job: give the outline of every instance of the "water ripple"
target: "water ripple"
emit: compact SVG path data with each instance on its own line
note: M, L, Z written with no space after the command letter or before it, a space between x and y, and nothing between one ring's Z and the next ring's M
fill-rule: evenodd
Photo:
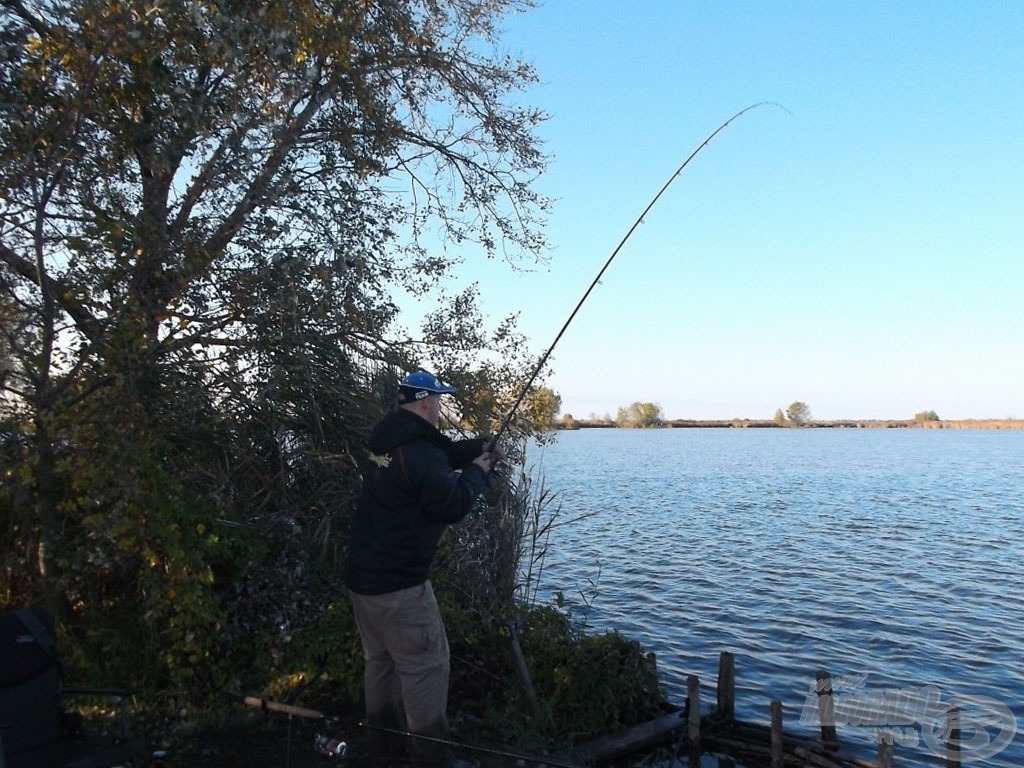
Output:
M731 650L737 659L737 709L741 716L764 722L771 697L799 716L819 667L839 677L866 673L868 689L914 689L933 684L947 701L955 696L982 696L1007 705L1019 717L1024 696L1022 616L1024 609L1024 479L1024 433L905 430L586 430L560 434L556 444L537 452L536 471L557 494L565 516L598 513L556 529L544 577L546 594L559 591L591 630L618 629L656 652L669 695L681 701L689 673L713 687L720 651ZM1019 739L984 765L1024 765L1024 746Z

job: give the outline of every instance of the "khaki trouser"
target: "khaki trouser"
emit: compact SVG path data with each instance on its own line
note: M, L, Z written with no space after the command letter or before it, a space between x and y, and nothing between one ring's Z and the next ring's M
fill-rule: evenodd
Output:
M427 581L421 585L381 595L363 595L350 592L356 622L362 643L365 661L364 684L368 725L407 731L428 736L445 737L448 727L446 715L449 683L449 649L445 632L431 584ZM415 739L411 741L415 752L421 752L430 743ZM386 751L386 739L376 739Z

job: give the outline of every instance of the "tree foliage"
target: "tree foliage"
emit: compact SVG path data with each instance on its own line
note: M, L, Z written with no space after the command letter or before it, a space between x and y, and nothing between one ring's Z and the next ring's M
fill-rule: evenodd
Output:
M548 387L540 387L531 393L527 399L527 409L531 423L539 430L550 430L555 423L557 415L561 412L562 403L561 396Z
M535 78L530 66L492 52L501 15L525 5L515 0L381 0L375 3L106 0L4 0L0 28L0 409L5 474L0 494L6 600L46 598L61 608L95 660L124 658L123 673L153 684L186 683L197 670L224 679L237 659L224 652L225 641L264 634L266 652L324 616L283 596L307 586L315 565L329 575L344 544L344 522L358 483L355 457L374 418L392 406L397 370L425 362L487 400L462 403L472 425L485 428L509 401L495 382L521 380L532 362L511 320L486 333L473 290L448 298L414 343L399 322L399 296L435 293L457 266L455 245L513 262L540 254L544 201L531 187L545 163L532 132L543 116L510 97ZM118 640L105 630L113 620L125 629Z
M615 424L621 428L644 428L659 427L664 425L664 417L661 407L655 403L645 402L634 402L630 406L618 409Z
M792 423L799 426L804 424L811 420L811 409L807 404L801 401L795 401L786 408L786 417Z

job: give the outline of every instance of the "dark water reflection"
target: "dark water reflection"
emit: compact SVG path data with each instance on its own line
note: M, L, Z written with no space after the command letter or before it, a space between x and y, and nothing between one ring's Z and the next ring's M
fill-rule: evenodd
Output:
M990 736L1009 735L1024 711L1024 572L1024 432L897 430L718 430L589 430L559 433L557 444L534 450L529 462L546 487L556 492L564 520L592 510L597 514L556 529L542 581L542 596L561 591L590 630L617 629L655 651L671 699L682 702L687 674L699 675L711 701L720 651L734 652L737 666L737 715L766 723L771 698L784 702L787 725L796 730L818 668L853 682L864 677L859 691L912 690L935 685L945 702L964 696L982 697L1010 708ZM976 765L1024 766L1024 741L1019 734L1008 747ZM874 728L840 724L841 739L870 743ZM930 754L924 741L916 747L896 746L896 755Z

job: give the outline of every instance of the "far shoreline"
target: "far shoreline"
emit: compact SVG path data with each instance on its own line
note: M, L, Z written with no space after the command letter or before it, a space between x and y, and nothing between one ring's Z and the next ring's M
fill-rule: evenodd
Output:
M763 420L747 419L666 419L659 425L645 428L716 428L827 429L934 429L1024 430L1024 419L971 419L955 420L873 419L829 420L812 420L798 424L767 419ZM558 421L555 426L557 430L566 430L620 428L613 420L574 420L570 423ZM637 427L620 427L628 429Z

